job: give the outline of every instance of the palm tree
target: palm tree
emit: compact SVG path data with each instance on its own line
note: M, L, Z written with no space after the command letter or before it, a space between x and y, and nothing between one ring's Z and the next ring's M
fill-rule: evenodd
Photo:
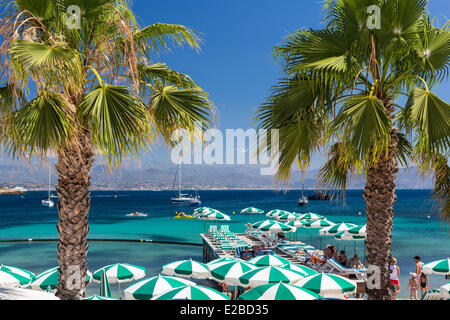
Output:
M58 247L59 279L57 294L61 299L81 299L85 293L88 223L88 216L90 205L90 170L96 154L113 169L120 165L124 157L136 157L161 137L169 143L177 143L170 138L175 130L182 128L196 134L199 121L205 129L211 125L211 113L214 109L206 94L190 77L172 70L163 63L152 61L162 52L167 52L171 46L188 46L198 51L201 40L195 31L182 25L158 23L141 28L126 0L43 0L39 1L21 0L0 0L0 28L3 42L0 49L0 120L0 138L5 150L15 157L36 156L44 159L50 151L57 155L56 169L59 176L57 189L59 220L57 226L59 237ZM81 9L72 11L71 5Z
M288 36L283 43L275 48L275 55L281 60L284 74L256 115L258 126L264 129L278 129L280 154L277 173L278 181L286 184L292 173L292 164L297 160L301 171L307 167L314 151L327 152L330 156L318 175L321 185L344 193L347 180L359 174L366 177L364 195L367 219L367 264L378 267L381 273L381 287L368 290L369 299L388 299L389 272L395 196L395 181L399 162L405 166L411 161L419 164L424 174L434 174L435 189L433 194L443 203L441 212L444 219L449 219L449 183L450 171L448 164L450 133L450 106L430 90L448 77L450 62L450 42L449 23L439 28L426 12L427 0L326 0L324 6L324 29L301 29ZM380 16L366 14L370 5L378 5ZM379 29L373 27L377 18L381 25ZM269 142L265 149L273 149Z

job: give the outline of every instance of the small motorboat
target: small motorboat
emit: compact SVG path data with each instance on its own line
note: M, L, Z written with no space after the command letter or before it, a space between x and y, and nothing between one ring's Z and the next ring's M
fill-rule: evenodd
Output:
M52 207L54 206L54 202L49 198L47 199L45 199L41 201L41 205L44 206L48 207Z
M136 211L137 212L133 212L126 215L126 216L131 217L147 217L147 214L145 213L140 212Z

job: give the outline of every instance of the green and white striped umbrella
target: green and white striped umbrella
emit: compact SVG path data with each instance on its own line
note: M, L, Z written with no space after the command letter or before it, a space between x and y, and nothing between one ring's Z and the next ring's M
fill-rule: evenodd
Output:
M330 227L335 225L336 224L332 222L325 219L322 219L318 220L312 220L305 223L304 226L306 228L319 229L327 227Z
M262 267L248 272L241 276L239 279L241 286L248 287L255 287L266 284L283 282L284 283L292 284L298 281L304 277L302 273L284 268L275 266L270 266L268 267Z
M358 226L348 229L348 233L357 235L362 236L366 236L366 225L362 225L364 226Z
M355 224L347 223L341 223L333 226L328 229L327 228L326 234L329 235L335 235L341 232L346 231L356 226Z
M202 214L198 216L198 219L203 220L216 220L225 221L229 221L231 220L230 216L227 215L223 213L216 211L218 212L208 213Z
M356 282L340 276L334 274L322 273L320 274L312 275L304 278L297 282L296 285L314 292L324 297L341 297L345 294L350 294L356 292Z
M125 300L149 300L153 298L169 291L173 289L189 285L195 286L195 283L185 279L169 276L163 276L159 275L154 277L147 279L142 280L132 285L124 290L124 294Z
M268 217L275 218L285 214L291 213L289 212L284 210L276 209L274 210L269 211L266 215Z
M193 211L197 214L194 215L210 214L215 213L221 213L220 211L212 208L204 207L204 208L199 210L197 209Z
M246 208L240 211L242 212L240 213L260 214L264 213L264 211L260 209L253 207L249 207L247 208Z
M117 264L112 264L99 269L93 273L93 278L94 282L100 282L101 280L102 271L105 269L107 278L109 283L120 283L132 281L141 279L145 277L145 267L138 266L125 263L115 263Z
M51 291L56 289L57 286L59 281L59 267L56 267L49 269L37 275L35 279L31 284L31 288L35 290ZM88 270L87 275L86 283L90 283L92 280L92 275Z
M85 298L82 299L84 300L101 301L118 300L118 299L113 298L109 298L101 296L100 296L94 295L96 296L92 296Z
M228 284L238 285L240 284L239 279L245 273L252 270L257 269L257 266L243 260L241 261L232 261L217 263L208 266L210 273L212 279L220 282L224 282Z
M291 270L299 272L303 274L305 278L306 277L312 275L318 274L318 272L308 267L303 265L300 265L289 263L285 265L280 266L282 267Z
M280 222L271 220L264 220L266 221L261 221L256 223L252 225L253 228L258 229L262 231L275 232L275 233L280 232L295 232L297 228L291 227L289 226Z
M100 296L107 298L110 298L111 296L111 292L108 280L105 269L102 269L101 279L100 284Z
M423 265L423 272L427 274L435 274L446 275L450 275L450 260L448 257L447 259L439 260L428 263Z
M284 214L279 216L275 219L282 221L291 221L298 220L300 217L300 215L296 213L286 213Z
M10 266L0 265L0 286L9 287L15 287L19 286L23 287L28 285L35 279L35 274L27 270L16 267Z
M178 261L167 264L162 267L162 273L166 275L178 276L188 278L190 277L200 279L206 279L209 277L209 273L208 266L202 263L191 260L186 260Z
M305 222L300 220L292 220L294 221L289 221L285 223L287 225L291 227L298 228L300 228L304 226Z
M315 214L317 213L313 213L309 212L311 213L307 213L300 215L299 219L304 220L316 220L325 219L325 217L321 215Z
M193 286L189 285L173 289L163 294L151 299L154 300L229 300L229 297L222 293L218 291L211 288L200 286Z
M322 236L327 236L331 235L327 233L328 231L332 226L328 227L326 227L319 230L319 235Z
M259 286L255 288L251 289L240 296L238 300L317 300L321 298L318 294L303 288L293 285L282 283L277 283L275 284L268 284Z
M291 263L290 262L290 261L284 258L274 255L261 255L248 260L248 264L249 263L253 264L259 267L272 266L279 266L287 264Z
M446 300L450 299L450 281L449 283L440 287L440 293L441 299L446 299Z
M214 264L219 263L225 262L238 261L245 261L243 260L238 258L230 257L224 257L222 258L216 259L211 261L206 264L208 267Z
M338 232L335 236L335 239L338 240L348 240L359 241L364 240L367 238L364 236L359 235L355 234L351 234L347 232L349 231L344 231L339 233Z

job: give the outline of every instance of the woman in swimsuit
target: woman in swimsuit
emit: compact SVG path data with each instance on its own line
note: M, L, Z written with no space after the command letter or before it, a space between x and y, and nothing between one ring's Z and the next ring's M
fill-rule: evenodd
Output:
M420 283L421 297L423 297L428 290L429 292L429 284L427 275L423 273L421 273L420 278Z

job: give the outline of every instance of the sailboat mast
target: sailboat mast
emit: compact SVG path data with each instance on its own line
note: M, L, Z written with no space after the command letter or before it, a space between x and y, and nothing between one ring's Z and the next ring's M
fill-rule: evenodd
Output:
M51 183L51 168L49 165L49 171L48 169L49 173L48 189L48 199L50 199L50 195L51 191L50 187Z
M182 180L181 171L181 166L182 164L180 160L179 169L179 197L181 197L181 178Z

